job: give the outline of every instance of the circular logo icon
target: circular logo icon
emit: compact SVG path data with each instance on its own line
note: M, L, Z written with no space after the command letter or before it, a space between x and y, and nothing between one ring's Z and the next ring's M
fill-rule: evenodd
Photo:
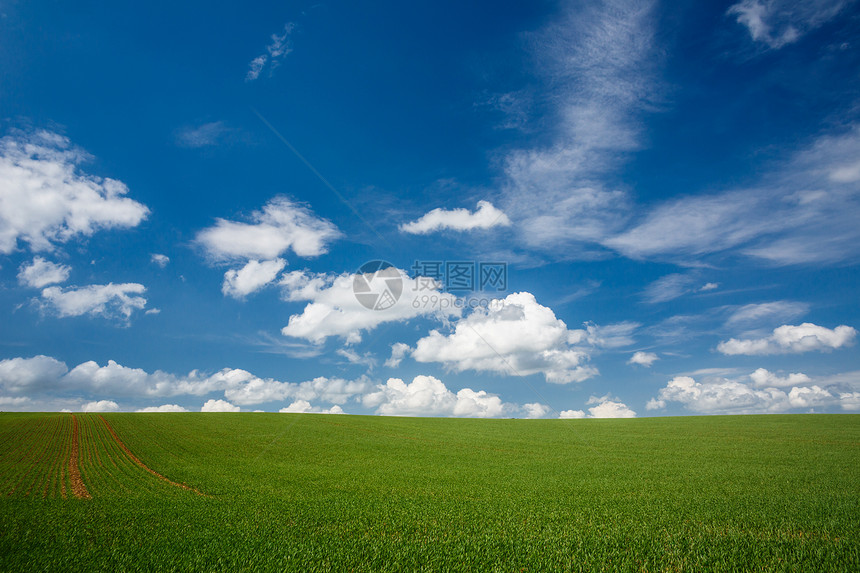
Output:
M385 310L394 306L400 298L403 288L403 283L401 275L397 268L385 261L375 260L366 263L360 267L354 277L353 284L353 292L359 303L371 310Z

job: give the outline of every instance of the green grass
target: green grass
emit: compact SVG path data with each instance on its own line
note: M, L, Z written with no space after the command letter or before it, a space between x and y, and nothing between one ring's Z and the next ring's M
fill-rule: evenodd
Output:
M0 570L35 570L458 571L860 571L860 415L820 415L662 418L623 420L471 420L275 414L182 414L110 414L105 417L132 452L156 472L208 494L208 498L161 482L138 468L94 464L88 440L95 439L106 458L110 445L91 415L77 415L82 426L82 475L94 499L11 495L0 501ZM17 470L5 438L53 416L4 414L0 416L0 484Z

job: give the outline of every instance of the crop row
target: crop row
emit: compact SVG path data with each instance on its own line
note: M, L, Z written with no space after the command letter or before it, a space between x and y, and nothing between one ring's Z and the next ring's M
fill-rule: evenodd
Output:
M74 418L66 413L48 416L32 417L24 417L4 426L0 435L0 492L7 496L66 497L72 495L69 461L74 446L73 439Z
M47 498L127 496L150 492L164 493L177 487L190 488L173 482L149 468L129 450L104 418L95 414L51 414L53 415L22 416L0 427L0 490L6 496L27 496Z

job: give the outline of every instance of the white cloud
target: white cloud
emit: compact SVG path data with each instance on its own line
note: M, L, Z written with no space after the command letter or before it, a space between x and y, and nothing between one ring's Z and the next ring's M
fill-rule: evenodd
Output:
M585 411L581 410L565 410L560 412L559 419L581 419L586 417Z
M222 288L223 295L241 299L248 295L261 289L274 281L286 265L286 260L278 259L265 261L251 260L242 268L238 270L229 270L225 273Z
M439 362L456 371L471 370L496 372L511 375L526 375L542 373L548 382L559 383L579 382L597 374L597 369L583 364L588 360L588 352L573 345L583 341L589 336L585 330L568 330L564 322L558 319L550 308L538 304L531 292L513 293L503 300L493 300L487 309L477 308L467 317L457 322L453 332L446 336L435 329L418 341L412 356L417 362Z
M510 226L510 221L505 213L495 207L487 201L479 201L475 212L471 213L466 209L445 210L440 208L434 209L424 215L415 221L400 225L400 230L405 233L416 234L425 234L448 229L458 231L467 231L477 229L487 229L497 226Z
M252 60L249 65L249 69L246 75L246 81L251 81L256 80L259 76L268 59L267 55L260 55Z
M833 263L857 258L860 253L860 226L855 224L860 216L860 201L851 173L860 153L860 127L854 126L844 133L821 137L765 172L759 185L751 188L671 199L651 209L630 228L618 235L604 238L601 243L633 259L653 258L683 261L710 254L731 250L778 265L809 263Z
M787 392L775 386L788 386L791 380L805 384L812 380L802 374L793 374L786 378L780 378L762 368L750 375L755 387L737 380L721 379L699 382L688 376L677 376L658 392L658 397L649 401L648 410L664 408L667 402L677 402L683 404L690 411L708 414L739 414L784 412L793 409L805 410L838 407L844 410L860 410L859 393L844 390L844 377L853 380L852 373L835 377L833 386L825 387L819 384L794 386ZM826 379L821 379L822 385Z
M601 397L591 396L586 403L586 405L594 405L588 409L589 415L582 410L567 410L560 412L559 419L607 418L632 418L636 417L636 412L632 410L623 403L611 397L609 394Z
M374 368L376 364L376 360L370 352L360 355L356 351L349 348L341 348L336 350L336 354L346 359L351 364L363 365L370 369Z
M583 243L595 242L618 231L629 215L629 197L625 191L608 188L600 181L621 163L625 154L640 147L639 117L644 110L652 108L657 91L652 73L660 55L655 53L653 4L649 2L636 3L611 0L606 2L564 7L554 22L529 38L540 77L546 81L549 101L553 103L553 141L545 147L512 151L504 159L504 211L512 215L525 244L540 248L553 248L561 244L579 244L579 256L594 256Z
M785 377L780 377L776 374L769 371L763 368L759 368L748 376L753 382L755 387L759 388L770 387L789 387L810 382L811 380L806 374L800 373L792 373Z
M719 343L717 350L726 355L757 355L797 353L812 351L829 351L853 344L857 332L854 328L844 325L838 326L833 330L810 323L803 323L799 325L783 325L775 329L770 337L755 339L731 339Z
M791 301L774 301L765 303L749 304L736 308L726 321L726 325L732 327L749 324L759 325L764 321L774 321L778 324L800 317L807 313L809 309L809 304Z
M71 267L51 262L37 256L32 261L30 264L22 264L17 275L20 284L35 288L41 288L50 284L64 283L67 280L71 272Z
M855 411L860 409L860 392L843 392L838 394L841 407L845 410Z
M102 400L86 403L82 408L82 412L114 412L119 410L119 406L116 402L109 400Z
M176 142L180 147L195 148L199 148L217 145L220 140L234 131L221 121L216 121L203 124L196 127L186 127L176 132Z
M498 396L466 388L454 394L439 380L431 376L418 375L408 384L397 378L389 378L385 385L379 384L377 391L365 395L362 400L365 407L376 408L376 414L402 416L446 416L469 417L498 417L504 413L505 407Z
M646 367L650 367L655 361L659 359L658 355L656 353L641 351L636 351L628 361L628 364L636 364L641 365Z
M255 58L250 62L248 71L246 75L246 81L253 81L257 79L268 62L270 73L279 66L284 57L292 52L292 47L289 41L289 37L295 28L294 23L286 23L283 34L271 34L270 41L266 48L266 53Z
M662 409L666 407L666 403L665 401L652 398L646 404L646 410L653 410Z
M341 336L351 343L361 341L362 331L371 330L384 323L405 321L420 316L459 316L461 311L456 297L425 285L422 280L409 278L401 269L394 269L401 279L402 293L395 305L383 310L372 310L365 307L357 300L354 289L356 275L345 273L340 275L320 274L298 271L285 274L280 283L284 289L284 297L290 301L311 301L300 314L290 316L288 325L281 330L284 335L319 343L331 336ZM385 285L376 275L364 275L374 288Z
M527 403L522 406L522 411L526 414L526 418L533 419L537 419L542 418L552 411L550 407L544 404L538 403Z
M315 216L311 210L284 197L275 197L266 204L261 211L254 211L249 218L251 222L238 222L217 218L215 225L198 233L196 240L215 261L223 261L260 259L274 260L290 248L300 257L313 257L327 252L327 245L342 234L330 221Z
M54 310L60 318L80 316L87 314L95 316L100 315L106 318L121 318L127 321L135 310L144 310L147 300L142 296L146 289L143 285L135 283L114 284L110 283L106 285L92 285L81 287L69 287L65 289L60 287L50 287L43 290L41 295L43 308Z
M0 407L5 409L10 407L17 408L25 406L31 403L31 399L28 397L12 397L0 396Z
M403 359L412 349L406 344L397 342L391 345L391 357L385 361L384 366L391 368L395 368L399 366Z
M169 264L170 260L168 256L161 254L155 253L151 255L151 262L162 268L164 268Z
M218 399L211 399L206 401L201 408L201 412L239 412L241 408L226 401Z
M654 303L659 303L673 300L693 291L696 278L690 275L680 274L672 274L661 277L650 284L646 288L643 294L647 302Z
M824 389L816 385L806 387L795 387L790 390L788 397L790 405L795 408L811 408L829 406L834 402L834 396Z
M623 322L602 326L591 323L585 323L585 336L583 340L594 347L612 349L630 345L635 342L632 336L633 332L641 325L634 322L627 321Z
M67 138L48 131L39 131L30 135L16 133L0 139L0 253L9 254L17 249L19 242L26 243L32 251L51 251L56 243L64 243L77 236L89 236L101 229L136 227L148 214L147 207L126 197L128 189L121 181L93 176L79 170L79 165L90 158L86 153L70 144Z
M147 407L137 410L137 412L146 413L153 413L176 412L187 412L188 410L181 406L174 404L163 404L165 405Z
M738 23L746 26L753 41L761 42L774 49L779 49L786 45L797 41L808 32L817 28L840 13L844 7L851 4L851 0L804 0L800 2L788 0L743 0L729 8L727 14L736 16Z
M55 385L60 378L68 372L66 364L51 357L39 355L31 358L11 358L0 361L0 387L3 391L13 393L32 392L46 389Z
M151 374L142 369L125 367L110 359L104 367L93 361L84 362L76 367L64 377L66 365L46 357L38 357L29 363L20 364L25 359L16 359L8 365L0 361L0 384L9 379L10 387L25 387L45 379L55 384L62 376L62 383L70 388L98 393L123 396L168 397L183 395L201 396L214 392L223 392L226 399L241 406L280 401L290 398L309 400L321 400L335 404L341 404L371 390L372 384L364 377L354 380L320 377L300 383L284 382L268 378L260 378L245 370L225 368L211 375L205 375L195 370L184 376L178 376L158 370Z
M587 403L588 404L596 403L596 405L588 409L590 413L590 418L632 418L636 417L636 412L629 408L623 403L619 401L611 399L607 396L601 398L591 397Z
M668 382L666 386L658 391L658 401L662 407L667 402L679 402L692 411L702 413L761 413L782 412L789 408L788 396L781 390L774 388L754 389L747 385L736 381L728 380L700 383L688 376L677 376Z
M328 409L322 409L317 407L313 407L307 400L297 400L288 406L279 410L280 413L311 413L334 414L346 414L340 406L336 405Z
M719 283L709 282L700 287L698 290L700 292L704 292L712 290L719 288Z

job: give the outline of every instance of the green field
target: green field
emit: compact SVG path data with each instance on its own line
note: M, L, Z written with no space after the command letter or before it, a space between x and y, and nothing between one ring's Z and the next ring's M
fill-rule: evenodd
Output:
M447 571L860 571L860 415L797 415L661 418L618 420L483 420L241 413L225 414L122 414L65 414L0 414L0 571L186 571ZM71 456L76 448L80 477L90 497L76 497ZM77 448L72 434L78 424Z

